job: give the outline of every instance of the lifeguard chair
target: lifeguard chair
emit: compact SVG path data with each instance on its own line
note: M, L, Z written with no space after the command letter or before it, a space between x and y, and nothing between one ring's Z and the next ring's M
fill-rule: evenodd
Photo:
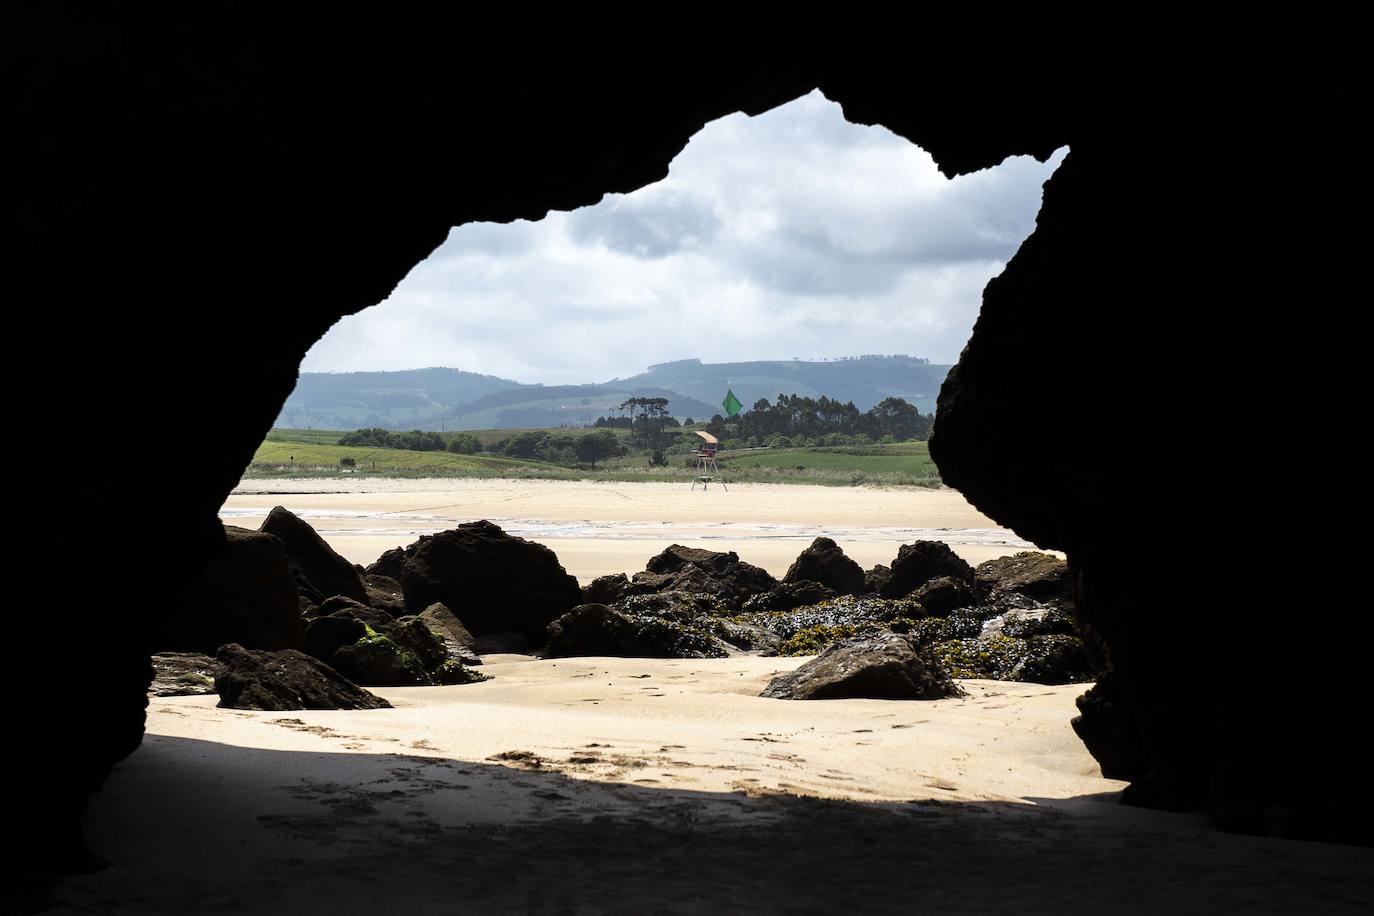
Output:
M704 491L711 482L718 482L728 493L728 490L716 460L716 454L719 447L719 440L714 436L702 430L694 433L703 440L700 446L694 453L696 460L696 466L692 489L694 490L698 483L702 485Z

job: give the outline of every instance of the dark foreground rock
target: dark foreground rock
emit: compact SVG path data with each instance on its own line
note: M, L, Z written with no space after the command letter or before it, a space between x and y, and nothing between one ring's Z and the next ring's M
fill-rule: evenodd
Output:
M819 537L795 559L783 579L783 583L816 582L840 594L859 595L864 591L865 573L858 563L848 557L831 538Z
M904 636L890 633L871 637L849 640L833 645L819 656L794 671L774 679L760 696L769 698L803 700L854 698L890 699L937 699L964 695L962 690L933 658Z
M178 592L166 605L160 626L151 639L154 650L210 654L226 643L238 643L250 648L271 650L302 647L304 635L299 596L283 543L274 535L225 525L224 542L201 575Z
M459 668L482 663L471 648L472 638L460 621L441 604L432 605L423 614L394 618L386 612L337 595L318 609L321 613L308 621L305 642L306 651L356 683L371 686L420 686L438 683L462 683L483 679L478 676L459 680Z
M778 584L776 579L765 570L741 560L735 552L722 552L672 545L646 563L646 571L634 574L629 591L638 594L672 591L710 595L734 609L739 609L748 598L772 589Z
M972 587L964 580L949 576L942 576L928 581L915 590L912 595L929 614L939 616L946 615L957 609L971 606L977 602L977 595Z
M402 586L398 581L386 576L368 574L364 576L364 583L367 595L367 604L376 609L385 611L395 617L405 616L406 611Z
M199 653L161 653L153 655L151 660L154 672L154 678L148 693L152 696L202 695L216 693L215 680L222 669L220 663L210 656Z
M470 632L477 636L500 630L516 630L536 644L543 639L546 625L581 602L581 590L576 580L563 569L553 551L540 544L506 534L498 525L480 520L420 539L404 549L400 559L388 551L381 567L368 568L370 573L379 574L378 568L393 569L398 565L407 611L417 615L438 601L456 612Z
M259 530L277 536L284 545L302 592L307 593L317 602L338 595L366 603L368 595L362 578L355 567L331 548L310 525L283 507L277 506L267 516Z
M222 646L215 656L225 669L215 680L221 707L277 711L308 709L365 709L390 708L390 703L353 683L325 664L299 651L289 650L274 652L248 650L237 644Z
M745 601L741 609L745 613L772 612L783 612L806 606L818 604L836 597L838 592L818 582L805 580L790 582L784 581L769 591L754 596Z
M598 577L582 590L582 604L612 604L626 594L630 586L629 578L623 573L618 573Z
M663 617L632 616L601 604L588 604L577 607L549 625L545 652L547 657L603 656L653 658L704 658L725 656L729 652L722 641L677 621Z
M443 603L434 603L417 617L431 632L442 640L447 650L449 658L455 659L469 665L481 665L482 661L475 648L475 638L462 622Z
M917 541L911 544L900 545L898 555L891 566L890 577L880 586L879 593L884 598L898 598L905 597L931 580L948 576L971 585L974 581L974 571L963 559L959 557L942 541Z

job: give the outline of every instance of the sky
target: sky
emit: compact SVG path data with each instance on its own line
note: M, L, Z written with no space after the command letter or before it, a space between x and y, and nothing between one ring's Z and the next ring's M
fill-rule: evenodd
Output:
M451 367L544 384L598 382L634 375L654 363L693 357L709 362L903 353L941 363L954 363L973 328L985 283L1001 270L1034 225L1044 183L1066 153L1061 149L1045 163L1015 156L998 167L950 180L940 175L929 154L885 129L848 124L838 106L817 92L755 117L734 114L706 125L672 163L668 178L627 195L609 194L594 206L511 224L477 223L460 226L380 304L338 323L308 352L301 369L312 372Z

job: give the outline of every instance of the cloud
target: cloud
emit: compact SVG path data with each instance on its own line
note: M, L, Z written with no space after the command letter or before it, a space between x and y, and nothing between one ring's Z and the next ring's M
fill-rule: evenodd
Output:
M651 363L692 356L709 361L901 352L952 363L971 332L986 281L999 272L1034 225L1043 183L1062 158L1062 151L1043 164L1022 156L994 168L948 181L925 152L885 130L848 124L837 106L815 93L754 118L734 114L706 126L672 164L666 180L572 213L553 213L539 221L458 226L432 257L416 267L386 302L339 322L306 356L304 371L398 368L444 365L545 383L596 381L635 374Z

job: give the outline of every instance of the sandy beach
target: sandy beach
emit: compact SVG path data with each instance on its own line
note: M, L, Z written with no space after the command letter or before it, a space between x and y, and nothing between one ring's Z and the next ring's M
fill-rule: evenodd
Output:
M1219 834L1198 815L1170 815L1117 805L1120 783L1104 779L1067 724L1081 688L964 680L968 697L929 702L767 700L756 696L774 673L793 668L804 659L664 660L490 656L490 682L458 687L379 689L395 710L272 713L216 709L214 696L152 700L145 746L120 767L91 805L87 839L113 867L62 882L58 912L159 913L761 913L1357 911L1374 897L1369 851Z
M514 535L537 541L555 550L565 568L584 584L601 574L642 571L647 560L672 543L734 552L779 577L815 536L830 536L864 568L892 561L899 545L919 539L941 540L972 563L1036 547L984 516L952 489L836 487L744 483L693 491L688 484L537 480L340 478L323 480L245 480L233 492L219 514L225 523L255 529L275 505L283 505L307 521L340 553L355 563L371 564L383 551L466 521L488 518Z

